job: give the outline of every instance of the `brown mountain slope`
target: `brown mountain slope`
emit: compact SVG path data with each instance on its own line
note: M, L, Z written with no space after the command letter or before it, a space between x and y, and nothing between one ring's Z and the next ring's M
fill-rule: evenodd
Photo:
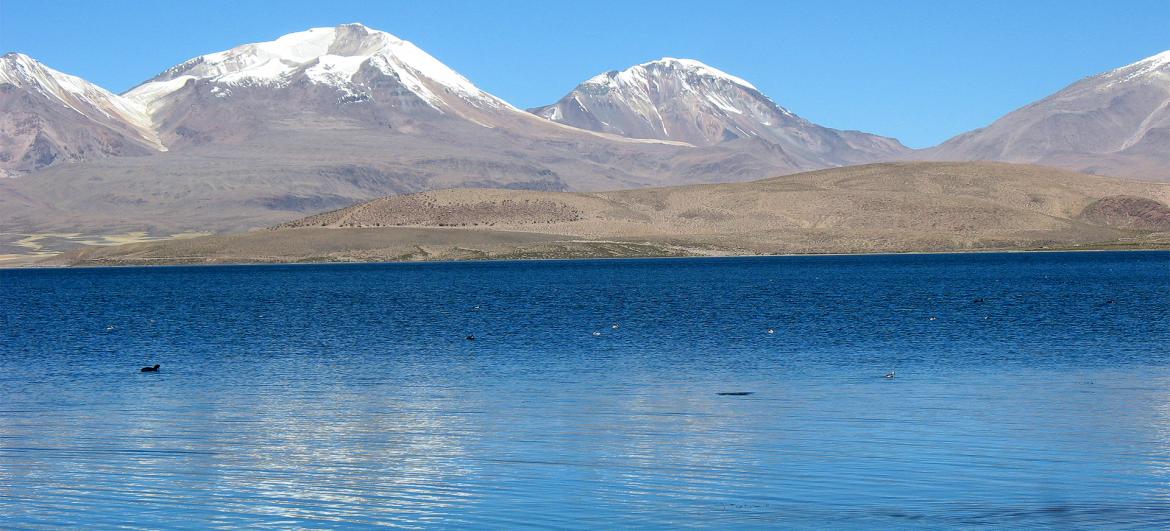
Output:
M1170 197L1170 185L1119 180L1034 166L993 163L915 163L877 164L804 173L745 183L688 186L598 193L579 193L486 189L457 189L383 198L251 233L85 249L65 254L60 260L73 264L264 262L603 256L643 256L939 251L1000 249L1146 247L1170 243L1170 226L1164 217Z
M20 176L50 166L118 156L143 156L165 150L150 126L145 110L136 104L77 77L54 70L23 54L9 53L0 56L0 178Z
M1126 66L1081 80L1043 99L1013 111L986 127L962 134L940 145L918 153L917 157L935 160L993 160L1050 165L1084 172L1158 181L1170 181L1170 50Z

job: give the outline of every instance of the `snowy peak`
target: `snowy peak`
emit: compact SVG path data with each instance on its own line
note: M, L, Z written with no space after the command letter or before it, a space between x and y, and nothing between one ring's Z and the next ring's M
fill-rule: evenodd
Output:
M151 121L142 107L80 78L59 72L23 54L9 53L0 57L0 177L22 175L50 166L124 155L145 155L166 150L151 126Z
M273 41L241 45L229 50L208 54L194 58L168 70L151 81L166 81L185 76L203 79L213 79L227 83L238 83L279 84L287 81L288 76L303 67L323 58L326 62L352 58L368 59L386 47L389 41L398 39L388 34L371 30L359 24L352 24L329 28L314 28L304 31L285 35Z
M1169 50L1100 75L1112 83L1145 82L1158 82L1170 84L1170 50Z
M1170 50L1167 50L1122 68L1122 69L1136 67L1140 67L1149 71L1156 69L1164 71L1170 64Z
M747 81L696 60L667 57L633 66L624 70L607 72L588 79L555 104L530 110L535 114L552 121L580 128L635 138L681 141L700 146L731 143L764 146L787 163L809 168L888 159L904 154L908 150L895 140L858 132L833 130L807 121L777 104Z
M729 82L757 91L755 86L739 77L734 76L696 60L665 57L658 60L639 64L622 71L612 71L604 73L588 80L584 83L605 86L625 85L643 83L647 80L658 77L673 75L693 76Z
M698 61L690 59L665 58L632 66L622 71L610 71L588 79L554 105L533 109L534 113L547 119L581 128L636 138L682 141L697 145L711 145L734 139L759 137L764 129L793 123L800 120L764 96L749 82Z
M90 90L105 91L77 77L68 75L52 69L24 54L18 53L8 53L0 57L0 83L5 83L24 88L44 89L63 92L75 95L83 95Z
M57 71L24 54L8 53L0 58L0 84L8 84L58 103L90 119L118 129L126 129L140 140L160 150L165 150L152 129L150 120L144 108L134 102L127 100L81 78Z
M282 36L273 41L243 45L224 51L196 57L168 70L150 81L129 91L126 96L143 104L153 112L190 80L206 80L221 87L217 95L230 94L231 88L252 86L283 87L299 81L335 88L348 95L368 95L371 90L368 81L368 73L392 78L435 109L442 109L451 103L446 99L453 96L478 107L511 108L506 103L481 90L465 78L416 46L393 35L355 23L326 28L315 28Z

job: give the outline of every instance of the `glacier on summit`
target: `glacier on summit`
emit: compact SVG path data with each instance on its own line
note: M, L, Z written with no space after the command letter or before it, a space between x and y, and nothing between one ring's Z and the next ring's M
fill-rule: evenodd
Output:
M337 88L345 93L368 95L373 87L358 75L365 67L392 78L439 112L449 105L448 97L458 97L473 105L497 108L511 108L506 102L480 89L468 80L413 44L390 34L355 23L332 27L315 28L285 35L269 42L246 44L224 51L204 55L191 59L128 91L125 97L142 103L154 113L173 94L193 80L203 80L220 86L220 94L230 94L231 87L263 86L286 87L301 79L310 83Z

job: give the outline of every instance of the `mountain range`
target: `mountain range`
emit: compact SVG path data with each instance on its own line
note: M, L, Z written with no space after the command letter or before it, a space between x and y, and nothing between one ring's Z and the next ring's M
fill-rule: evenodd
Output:
M487 92L409 42L357 23L317 28L190 59L119 95L15 53L0 57L0 171L10 179L0 179L0 255L37 248L62 249L96 236L141 233L150 238L191 231L216 232L250 229L386 195L466 186L561 191L590 191L749 180L808 170L894 160L1001 160L1047 164L1082 171L1154 180L1170 180L1170 138L1166 116L1170 90L1167 53L1079 82L1049 98L1009 114L992 125L926 150L910 150L892 138L816 125L776 103L749 82L694 60L666 58L594 76L552 105L524 111Z

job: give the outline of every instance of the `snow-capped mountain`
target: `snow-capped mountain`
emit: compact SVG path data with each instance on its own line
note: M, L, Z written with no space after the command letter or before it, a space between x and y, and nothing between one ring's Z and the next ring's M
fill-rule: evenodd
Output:
M1087 172L1129 177L1164 180L1170 179L1170 50L1126 66L1081 80L1041 100L1009 113L987 127L962 134L926 152L925 157L938 160L993 160L1047 164Z
M125 97L146 107L159 131L168 142L191 143L237 138L253 132L268 120L286 120L296 116L323 115L394 127L412 119L446 116L481 122L492 113L520 113L504 101L484 91L410 42L357 23L334 27L316 28L283 36L273 41L242 45L229 50L195 57L126 92Z
M584 82L555 104L530 110L535 114L552 121L586 129L636 138L675 140L705 146L741 140L762 142L780 147L792 158L808 166L826 166L872 161L894 157L909 151L895 140L853 131L839 131L814 124L778 105L747 81L695 60L664 58L617 71L606 72Z
M589 191L747 180L882 158L903 149L896 141L862 133L837 131L807 123L774 105L744 81L686 61L670 68L686 70L674 90L682 97L679 111L664 103L657 107L670 131L684 131L686 106L700 109L704 125L696 130L728 131L739 138L714 143L705 137L632 138L551 121L516 108L488 93L409 42L357 23L328 28L316 28L189 59L118 97L109 94L105 99L121 104L142 138L149 138L151 157L112 157L83 164L46 168L32 177L0 181L0 226L26 232L106 232L145 231L155 234L256 228L390 194L456 187L483 187ZM56 118L66 132L75 129L68 120Z
M76 162L118 155L145 155L165 149L154 132L146 112L139 104L125 99L80 78L54 70L23 54L9 53L0 58L0 175L17 175L64 162Z

